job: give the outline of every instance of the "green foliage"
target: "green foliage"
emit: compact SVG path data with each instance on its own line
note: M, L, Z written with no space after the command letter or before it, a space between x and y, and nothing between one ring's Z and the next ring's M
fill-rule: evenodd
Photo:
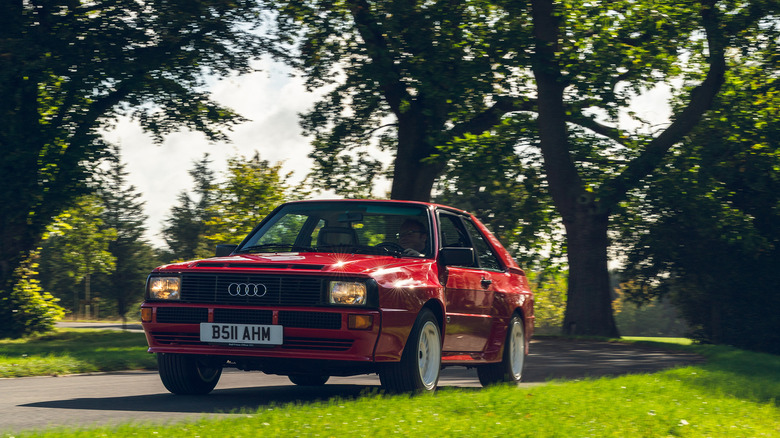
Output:
M673 305L669 299L656 298L644 303L638 304L634 301L629 300L628 296L636 296L635 292L630 291L637 286L631 282L627 282L614 289L618 297L613 302L613 307L615 314L615 320L622 336L640 336L651 337L655 336L670 337L681 337L690 335L690 328L681 318L679 310Z
M209 168L211 161L206 153L200 161L193 163L193 167L189 172L195 184L193 190L194 199L185 191L181 192L178 197L179 204L172 207L163 230L163 235L168 247L167 261L182 260L188 260L211 255L214 250L205 238L206 230L205 224L209 217L211 208L215 201L214 197L215 177L213 171Z
M213 256L215 244L238 243L268 214L281 203L293 198L303 196L309 191L304 187L291 188L287 182L290 176L281 174L281 164L271 165L256 153L253 158L233 157L228 159L228 167L223 180L217 181L210 167L210 161L207 155L200 161L196 163L190 173L195 182L194 193L195 200L185 191L179 195L179 204L172 208L163 233L169 249L168 261L185 260Z
M69 277L79 284L94 273L110 273L115 267L115 258L108 250L109 242L116 238L117 232L115 228L105 228L102 216L104 208L99 199L93 196L86 196L79 199L74 207L70 208L55 218L53 222L47 230L45 240L51 240L53 245L60 254L62 264L59 268L66 271Z
M434 180L460 159L476 170L468 171L452 166L440 186L448 193L488 193L495 188L495 195L463 202L493 214L495 232L517 239L508 245L539 252L538 229L555 237L549 197L565 227L570 276L566 330L611 336L617 333L611 313L607 258L609 219L630 191L642 189L644 181L672 147L691 131L711 104L722 83L727 51L745 48L746 34L774 27L778 11L777 2L727 3L710 1L619 1L604 5L591 2L539 0L530 2L465 0L448 2L349 0L341 3L279 1L275 35L295 48L290 60L305 76L310 87L330 86L326 95L301 122L307 134L314 136L316 171L323 186L346 192L366 181L354 181L354 175L371 177L374 172L353 172L353 157L364 158L372 145L394 152L392 198L428 200ZM656 134L656 128L628 109L637 94L683 77L685 81L670 125ZM477 180L468 173L489 172L494 160L467 160L472 155L486 157L478 143L456 139L487 138L483 133L503 137L495 143L531 146L535 152L519 156L522 172ZM546 179L546 189L522 194L520 174L532 181ZM526 133L503 129L508 118L525 127ZM512 148L497 148L486 141L490 153L515 154ZM541 217L527 216L534 201ZM634 123L631 129L618 128L626 119ZM549 245L555 254L564 245ZM521 207L513 213L508 205Z
M128 185L126 171L118 147L113 147L107 161L107 168L101 172L97 192L100 201L104 207L101 217L105 227L116 230L116 237L109 242L108 249L115 259L115 268L107 274L95 275L93 279L94 288L99 292L102 315L116 315L124 318L127 313L138 309L133 306L143 300L143 285L146 277L151 270L160 263L144 236L146 229L144 223L147 218L143 211L144 203L140 200L141 196L132 185Z
M86 329L64 330L60 329L55 332L44 335L30 336L16 341L0 340L0 378L71 374L80 373L114 371L133 369L156 369L156 357L148 353L145 338L142 333L134 333L111 330L92 330Z
M214 245L222 243L239 243L266 216L281 203L289 199L289 188L287 181L290 175L280 175L281 164L271 165L256 153L253 158L234 157L229 159L225 181L215 186L213 192L214 202L208 210L208 218L205 223L206 229L206 239Z
M43 253L47 259L45 267L65 274L66 278L58 277L61 283L70 284L66 287L74 293L71 309L74 315L79 315L83 309L85 315L90 317L91 309L98 305L98 300L92 289L92 276L99 273L108 274L115 269L116 258L109 250L110 243L116 239L117 233L116 229L106 227L103 221L104 206L96 196L88 195L78 199L75 205L57 216L47 230L44 240L45 244ZM82 285L83 295L79 293L78 284ZM60 275L55 272L55 277Z
M443 168L448 158L435 148L467 132L480 133L492 125L480 122L481 130L463 127L487 109L485 96L504 88L503 80L510 76L519 83L529 75L524 69L512 70L505 60L528 59L509 46L511 41L527 39L529 27L515 26L511 16L487 2L474 0L450 2L404 1L372 2L354 0L341 3L280 1L275 3L279 11L274 32L282 40L291 43L289 63L302 71L310 88L328 87L327 93L302 119L303 132L314 137L315 183L351 196L369 186L382 167L371 151L376 148L397 153L392 169L394 198L429 199L433 182Z
M0 338L15 338L27 336L36 333L43 333L52 330L56 321L64 317L64 309L57 304L59 300L43 290L37 277L37 263L38 253L34 252L18 267L14 277L19 279L10 294L0 291Z
M525 142L532 129L528 121L522 121L518 119L506 120L495 132L478 135L467 135L439 148L447 155L458 157L449 161L447 170L437 184L434 197L435 201L471 212L481 219L518 261L521 267L531 270L552 269L559 268L565 247L560 231L560 222L557 218L549 194L544 191L545 182L536 153L527 152L528 144L518 147L518 143Z
M565 272L554 270L546 271L526 271L529 283L534 294L535 333L540 334L559 334L563 325L564 313L566 306L567 276Z
M754 46L746 47L740 65L732 70L714 109L690 139L680 146L648 183L652 185L627 212L622 241L629 245L626 273L641 285L632 296L637 301L645 301L656 296L670 296L701 340L778 353L780 346L780 298L774 277L780 258L780 152L777 139L780 134L780 83L776 74L780 67L776 40L763 34L754 36Z
M206 0L178 0L140 3L134 0L120 0L108 2L63 2L34 0L0 2L0 121L0 186L4 187L0 195L0 289L8 291L14 282L12 275L24 255L36 247L51 219L87 191L86 181L108 146L99 137L99 128L108 127L121 116L131 116L158 140L167 133L185 128L202 132L211 140L226 139L224 129L241 120L236 114L214 102L202 91L204 74L246 73L253 70L250 62L268 51L266 41L254 28L258 22L260 8L255 0L218 1Z

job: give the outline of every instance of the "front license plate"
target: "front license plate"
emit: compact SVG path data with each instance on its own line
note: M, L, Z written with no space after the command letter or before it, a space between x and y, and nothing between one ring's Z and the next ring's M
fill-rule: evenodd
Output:
M283 326L279 325L262 325L234 324L200 323L200 340L204 342L249 345L281 345L283 342Z

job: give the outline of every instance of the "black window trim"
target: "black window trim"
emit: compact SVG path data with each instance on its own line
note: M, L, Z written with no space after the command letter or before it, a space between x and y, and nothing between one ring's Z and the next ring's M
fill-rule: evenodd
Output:
M446 214L457 218L460 222L461 231L463 231L470 247L474 250L475 256L475 261L476 265L468 267L464 266L463 268L470 269L483 270L493 272L507 272L508 268L499 257L496 256L496 251L490 242L472 220L470 216L461 212L441 208L436 211L437 229L437 237L439 240L439 251L443 246L443 240L441 234L441 215ZM500 269L489 268L482 266L478 253L472 238L465 224L467 222L471 223L474 227L477 233L479 233L483 240L491 250L494 258L500 267Z

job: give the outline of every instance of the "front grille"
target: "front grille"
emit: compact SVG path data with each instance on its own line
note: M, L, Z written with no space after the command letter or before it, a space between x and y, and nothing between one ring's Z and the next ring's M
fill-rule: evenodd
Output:
M347 339L335 339L313 338L291 337L285 337L282 348L287 349L319 350L324 351L345 351L350 349L354 341Z
M213 313L214 323L254 324L263 324L267 325L272 324L273 318L273 312L270 310L257 310L235 309L228 309L216 308Z
M199 303L245 305L256 305L260 306L269 305L310 306L324 304L322 278L305 276L287 276L256 274L195 274L189 273L182 275L181 298L182 302Z
M208 308L166 307L158 307L156 314L156 319L158 323L189 323L191 324L204 322L208 321Z
M280 325L287 327L305 328L328 329L337 330L341 328L341 314L337 313L321 312L285 311L280 311L278 320Z
M199 333L171 333L153 332L151 334L153 338L158 344L165 345L203 345L200 339Z

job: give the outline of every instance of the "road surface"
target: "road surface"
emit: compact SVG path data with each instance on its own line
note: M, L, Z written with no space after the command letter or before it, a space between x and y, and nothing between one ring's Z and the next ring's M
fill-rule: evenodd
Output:
M292 402L308 402L333 398L356 398L367 391L379 390L379 378L374 375L332 378L324 387L300 387L292 385L286 377L226 369L216 389L208 396L175 396L165 390L156 372L134 371L53 377L40 377L0 379L0 434L56 426L84 426L137 422L169 422L201 417L206 415L229 416L240 410L254 411L265 405ZM540 338L533 341L526 364L523 386L537 385L553 378L579 378L653 371L701 361L699 356L640 346L614 343ZM480 387L475 371L460 367L443 369L440 386L463 387Z

